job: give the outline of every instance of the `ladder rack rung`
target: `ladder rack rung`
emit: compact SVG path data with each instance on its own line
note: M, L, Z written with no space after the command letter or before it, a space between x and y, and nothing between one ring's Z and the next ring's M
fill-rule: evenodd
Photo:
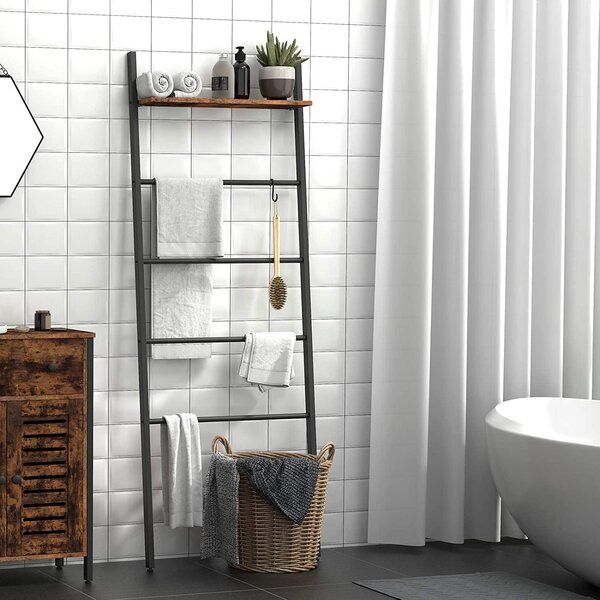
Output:
M218 343L241 342L245 342L245 336L223 336L219 337L210 337L188 338L150 338L146 340L146 344L161 344L184 343ZM306 335L296 335L296 341L302 341L306 339Z
M275 260L271 257L235 257L189 258L185 257L179 258L162 258L155 257L151 258L147 258L143 260L144 264L272 264ZM299 263L303 262L303 257L280 257L280 263Z
M308 417L307 413L285 413L281 414L267 414L245 415L213 416L206 417L198 416L198 421L202 423L207 422L226 422L249 421L275 420L298 419L304 419ZM149 421L150 424L160 424L165 422L164 417L151 419Z
M223 180L223 185L228 186L266 186L268 187L272 185L280 187L282 186L297 187L301 184L298 180L272 180L268 179L266 180ZM156 178L151 179L140 179L140 185L156 185Z

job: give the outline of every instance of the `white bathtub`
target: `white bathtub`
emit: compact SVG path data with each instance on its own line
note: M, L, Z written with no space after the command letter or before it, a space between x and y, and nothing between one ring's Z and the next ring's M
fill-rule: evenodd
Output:
M565 567L595 585L600 586L600 401L562 398L522 398L501 403L486 416L486 428L489 457L492 473L499 493L508 509L531 541Z

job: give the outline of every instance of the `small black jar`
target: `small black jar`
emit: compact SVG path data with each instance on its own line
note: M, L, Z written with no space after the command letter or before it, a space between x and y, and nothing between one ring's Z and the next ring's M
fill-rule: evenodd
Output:
M51 329L51 315L50 311L46 310L37 310L34 315L34 329L37 331L46 331Z

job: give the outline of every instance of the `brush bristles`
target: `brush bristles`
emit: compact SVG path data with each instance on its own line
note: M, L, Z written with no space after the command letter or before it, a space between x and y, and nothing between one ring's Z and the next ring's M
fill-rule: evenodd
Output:
M284 280L279 276L275 276L271 281L269 288L269 296L270 302L273 308L277 310L282 309L286 301L287 293L287 287Z

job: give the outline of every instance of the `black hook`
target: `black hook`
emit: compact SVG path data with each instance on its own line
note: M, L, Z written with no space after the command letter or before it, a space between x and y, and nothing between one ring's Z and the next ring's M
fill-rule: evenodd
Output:
M273 202L277 202L278 200L278 194L275 194L275 186L273 178L270 179L271 193L271 199Z

